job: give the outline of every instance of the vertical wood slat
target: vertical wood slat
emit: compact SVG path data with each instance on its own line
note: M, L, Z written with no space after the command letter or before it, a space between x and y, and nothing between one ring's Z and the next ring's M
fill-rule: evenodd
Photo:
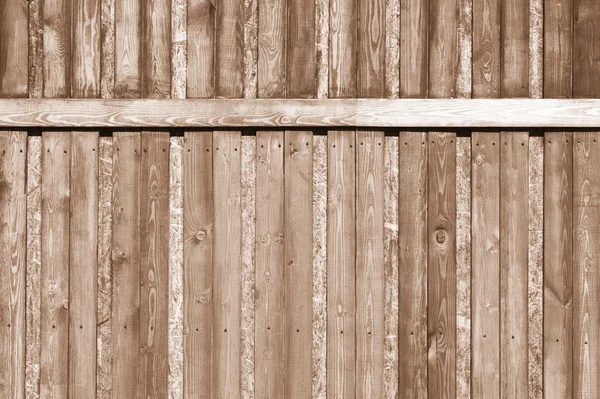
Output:
M183 397L211 397L212 361L213 307L213 231L213 155L212 134L203 132L186 132L185 137L183 182L184 232L184 262L183 266L184 276L184 332L184 361Z
M215 92L215 69L214 65L215 35L215 15L216 11L212 2L207 0L189 0L188 5L187 46L187 98L210 98L214 96Z
M88 98L100 96L100 72L102 55L101 52L101 2L97 0L77 0L72 2L73 11L72 18L72 65L70 78L72 83L70 96L74 97L81 97Z
M43 71L44 74L43 93L44 98L62 98L69 97L71 92L71 9L69 0L57 0L43 3L43 19L44 23L43 28L43 62L44 66Z
M543 70L544 83L543 90L545 98L572 98L573 84L572 78L573 70L572 59L573 43L573 0L546 0L544 3L544 37L543 41L544 45L544 72Z
M428 394L433 397L451 397L455 395L456 377L456 212L456 134L451 133L428 132L428 212L427 221L428 225L427 294L428 354Z
M573 31L572 43L573 49L572 59L573 89L573 96L577 98L598 98L600 95L600 79L597 78L598 63L600 40L600 34L598 30L598 25L600 22L600 3L594 0L573 0L573 23L572 27Z
M423 49L425 52L424 58L428 58L428 65L426 64L422 67L428 67L428 96L431 98L448 98L456 96L457 74L457 60L456 17L458 4L458 0L429 0L429 24L428 49ZM414 96L423 96L423 94L415 91ZM476 49L475 42L472 48Z
M400 132L399 141L399 206L399 284L398 299L399 319L398 342L399 374L399 397L422 398L427 397L427 240L427 206L428 202L427 193L428 164L427 157L427 132Z
M400 98L410 98L427 97L428 89L429 85L428 80L428 59L429 1L419 0L401 0L401 10L400 73ZM435 26L436 25L432 25L432 30ZM434 75L433 80L437 79Z
M284 98L286 93L286 50L287 34L286 18L287 12L286 1L280 0L260 0L258 10L259 14L258 39L258 64L257 68L258 74L258 98ZM303 40L301 44L305 44Z
M0 5L0 97L27 97L28 91L28 84L29 74L28 65L29 60L28 43L28 2L21 0L5 0Z
M289 98L315 98L317 95L317 79L316 40L315 1L307 0L288 0L287 23L288 28L287 35L286 86L286 93Z
M573 397L598 397L600 393L600 367L598 358L600 354L600 334L598 330L600 323L600 314L599 273L598 269L600 229L599 197L600 181L598 173L600 166L600 134L596 132L574 132L573 137L574 142L573 167L573 352Z
M239 398L241 390L240 384L241 356L241 208L240 200L241 190L241 133L234 131L214 131L213 136L214 237L213 268L213 350L212 361L214 366L212 380L213 396L221 398Z
M244 2L237 0L220 0L216 9L215 57L215 93L217 97L224 98L239 98L243 97L244 33L243 24L244 26Z
M142 69L141 62L142 50L140 41L142 36L142 27L141 2L138 0L124 0L115 2L115 31L114 46L115 68L114 93L116 98L141 98L142 94Z
M501 132L500 137L500 307L500 357L501 361L500 382L500 392L502 397L528 397L528 252L529 181L528 172L529 138L527 132Z
M70 132L44 132L42 138L42 179L41 278L42 291L41 296L40 359L40 397L55 398L66 398L68 393L68 348L69 326L69 252L70 233L69 229L70 211L69 207L70 191L70 179L71 147Z
M70 169L71 177L70 225L69 300L70 304L69 337L69 384L68 393L70 398L94 397L96 393L96 329L98 258L92 255L97 254L98 242L98 136L98 132L71 132L71 160Z
M141 157L140 210L140 324L140 360L138 381L140 397L167 397L168 375L168 313L169 291L169 227L170 219L169 196L170 183L169 178L169 158L170 136L168 132L142 132L141 137L142 153Z
M363 98L373 98L384 97L385 91L385 60L386 38L386 25L385 14L386 4L385 0L374 0L370 1L362 1L358 2L358 23L355 29L358 31L357 36L358 61L357 72L357 96Z
M327 283L327 312L328 316L327 333L327 392L335 397L344 398L355 396L355 344L355 314L356 266L355 262L356 254L355 225L356 215L355 194L356 190L355 175L355 131L328 131L328 180Z
M384 131L358 131L356 135L356 284L356 393L358 397L383 397L384 377L383 371L384 363L384 258L383 254L384 214L383 206L384 182Z
M474 1L473 8L473 70L472 93L474 98L496 98L500 97L501 83L501 39L500 35L501 17L501 1L497 0Z
M147 3L142 3L143 21L144 32L140 39L142 42L144 58L143 65L143 98L170 98L171 94L171 0L153 0Z
M0 302L0 320L2 320L0 339L0 396L7 398L21 398L25 396L25 333L26 241L25 229L27 200L26 189L26 152L27 136L26 132L0 132L0 219L2 223L0 227Z
M357 96L357 83L356 79L357 65L357 33L355 28L357 21L357 2L350 0L330 0L330 17L329 60L329 97L334 98L353 98Z
M301 397L310 395L312 388L312 359L310 350L312 343L312 307L313 277L312 273L313 255L312 251L313 241L313 180L313 133L304 131L286 131L284 144L285 208L285 226L284 230L285 244L285 269L284 273L285 285L285 354L286 358L285 381L285 397Z
M140 232L140 200L141 190L140 186L141 168L141 134L137 132L114 132L113 138L113 243L112 264L113 268L112 329L111 337L113 345L112 382L112 397L134 397L138 391L138 378L140 346L140 267L141 263Z
M501 23L500 30L501 34L500 41L500 50L501 55L500 68L500 93L502 97L529 97L529 14L530 0L502 0L500 5L501 9L500 21Z

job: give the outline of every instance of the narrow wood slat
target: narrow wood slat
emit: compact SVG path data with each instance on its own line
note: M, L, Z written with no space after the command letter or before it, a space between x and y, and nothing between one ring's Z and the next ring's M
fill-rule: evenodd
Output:
M0 5L0 97L27 97L28 93L29 70L28 35L28 2L21 0L5 0Z
M544 45L544 59L543 63L544 67L543 75L544 79L544 86L543 93L545 98L571 98L573 89L573 57L573 0L546 0L544 3L544 12L543 16L544 24L544 37L543 41Z
M355 174L355 163L356 155L354 131L328 131L328 180L327 263L327 392L337 398L355 397L355 369L356 349L355 328L356 254L356 233L355 228L356 214L355 195L356 191Z
M358 130L356 139L356 283L356 397L382 397L384 385L384 292L385 288L384 273L384 256L383 252L384 236L384 132Z
M428 358L427 380L429 397L451 397L455 395L456 377L456 218L456 133L428 132L428 214L427 218L428 228L427 291Z
M188 334L184 334L183 395L187 398L202 397L211 398L212 362L213 306L213 191L213 154L212 135L201 132L186 132L183 167L183 237L184 241L183 270L183 288L184 330Z
M545 132L544 167L544 283L543 323L544 339L543 348L544 392L546 398L566 398L572 396L572 355L573 333L572 329L573 303L573 274L572 265L573 247L572 220L573 188L573 134L560 132Z
M243 97L244 41L244 2L237 0L220 0L216 9L215 57L215 93L217 97L230 98L239 98Z
M285 397L285 363L284 359L285 333L285 324L284 243L284 133L280 131L258 131L257 136L256 213L256 236L257 240L256 257L255 320L255 393L257 398Z
M213 397L224 398L239 398L241 393L240 381L241 359L241 208L240 200L241 194L241 133L234 131L214 131L213 136L213 154L214 222L213 257L213 331L212 348L213 375L212 379Z
M76 0L71 3L73 8L72 23L73 34L72 37L72 65L70 78L72 83L71 92L71 97L95 98L100 96L100 73L102 56L101 51L101 1L95 0Z
M21 398L25 396L25 350L26 338L25 331L26 249L26 209L27 205L26 184L26 158L27 136L26 132L7 132L0 132L0 219L2 223L0 227L0 293L0 319L3 323L0 338L0 396L7 398Z
M142 3L138 0L123 0L121 1L115 1L115 9L114 68L114 94L116 98L138 98L142 97L142 68L141 64L142 44L140 43L142 36Z
M499 206L500 192L500 133L485 133L473 132L472 137L472 258L473 265L472 272L472 389L474 397L485 397L500 398L500 241L500 210Z
M313 134L309 131L287 131L284 138L285 198L285 269L284 273L285 289L285 397L299 397L310 396L312 387L312 358L311 353L312 341L313 261Z
M62 98L69 97L71 92L71 9L69 0L57 0L53 1L43 2L43 18L44 22L43 29L43 60L44 64L43 71L43 96L46 98Z
M358 24L355 29L358 31L357 36L358 61L357 72L357 91L358 97L365 98L373 98L384 97L385 93L386 41L386 0L358 1Z
M573 0L573 35L572 42L573 50L572 59L573 97L578 98L597 98L600 94L600 80L597 76L598 64L598 57L600 57L600 36L598 28L600 21L600 3L594 0Z
M528 397L528 297L529 203L529 136L527 132L501 132L500 137L500 307L500 343L500 357L501 361L500 384L501 397Z
M112 267L112 328L111 339L113 344L112 375L112 397L134 397L139 390L138 377L140 366L140 273L141 259L140 236L140 201L141 189L140 185L141 169L141 136L139 132L114 132L113 137L113 232Z
M356 27L357 21L357 2L350 0L330 0L330 12L329 25L330 29L329 44L329 98L353 98L357 97L357 83L356 79L357 67L357 32Z
M502 97L529 97L529 14L530 0L502 0L500 5L501 9L501 24L500 28L501 36L501 61L500 70L501 76L501 80L500 84Z
M287 31L286 20L287 12L286 1L280 0L260 0L258 10L259 14L258 39L258 64L257 68L258 74L258 98L281 98L285 97L286 91L286 53Z
M188 0L188 7L187 40L187 98L210 98L214 96L215 70L214 66L215 32L215 8L210 1L202 0Z
M144 34L142 41L143 45L144 62L143 67L143 98L170 98L171 94L171 0L153 0L142 6Z
M70 240L69 223L71 145L70 132L44 132L42 139L42 177L41 278L40 374L40 397L49 398L66 398L68 393L69 307L69 244Z
M473 3L473 67L472 94L474 98L496 98L500 97L501 83L501 51L502 47L501 42L501 1L497 0L481 0Z
M599 362L600 346L600 333L597 329L600 325L600 279L598 263L600 247L600 217L598 191L600 187L600 177L598 173L600 166L600 132L577 132L573 134L574 143L573 166L573 352L573 397L598 397L600 393L600 366Z
M400 26L401 31L400 36L400 89L399 93L401 98L423 98L427 97L429 85L428 62L428 50L429 44L428 40L429 18L429 1L419 0L400 0L401 17ZM432 22L432 34L435 26ZM433 60L434 65L439 60ZM433 77L434 82L437 78Z
M141 139L142 155L141 159L140 212L140 250L141 254L140 275L140 343L139 391L142 397L168 397L168 307L170 293L169 286L169 242L170 218L169 195L170 188L169 175L169 158L170 136L168 132L143 132Z
M287 35L286 90L288 98L315 98L317 95L317 79L316 40L315 1L309 0L288 0L287 23L288 30Z
M430 0L429 3L428 46L428 50L424 49L425 53L424 57L428 57L428 73L429 77L428 88L428 96L431 98L452 98L456 97L457 74L457 42L456 37L458 0ZM476 48L475 42L473 48ZM427 67L426 63L423 67Z
M399 397L427 398L427 253L428 233L427 210L428 159L427 132L400 132L398 144L399 156L399 176L398 219L399 227L398 316L399 320L398 339L398 355Z

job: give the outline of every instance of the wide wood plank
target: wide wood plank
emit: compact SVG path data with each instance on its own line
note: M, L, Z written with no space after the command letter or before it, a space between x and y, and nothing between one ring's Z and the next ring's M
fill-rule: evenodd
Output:
M430 397L451 397L455 396L456 375L456 226L456 133L428 132L428 214L427 218L428 228L427 290L428 366L427 373L428 393Z
M456 97L457 74L457 33L456 35L458 0L429 0L429 21L428 50L424 49L429 62L428 69L429 82L427 82L428 86L428 97L433 98L452 98ZM423 67L427 67L426 63Z
M501 362L500 383L501 396L517 398L528 396L528 263L529 237L529 178L528 174L529 162L529 138L527 132L502 132L500 136L500 307L501 334L500 355Z
M357 2L352 0L330 0L330 11L329 26L330 30L329 41L329 98L352 98L357 97L357 83L356 79L357 67L357 48L358 50L356 25L357 23Z
M530 4L530 0L501 0L501 50L501 80L500 84L502 97L529 97L529 18L530 14L529 10Z
M70 96L71 82L71 9L69 0L57 0L53 1L43 2L43 17L44 21L43 32L43 59L44 63L43 72L43 96L46 98L62 98Z
M214 96L214 87L215 77L214 73L215 23L215 8L209 0L188 0L187 40L187 98L210 98Z
M169 158L170 136L168 132L144 132L141 136L142 155L141 160L140 227L140 248L141 254L140 277L140 350L139 391L142 397L167 397L168 361L168 330L169 316L168 306L170 294L169 285L169 242L170 218L169 195L170 190L169 173Z
M243 97L244 41L244 2L239 0L220 0L216 9L215 57L215 93L217 97L226 98L239 98Z
M143 5L142 9L144 13L143 18L144 33L143 40L144 52L143 77L143 98L170 98L171 92L171 0L153 0Z
M544 86L543 93L545 98L571 98L573 87L572 83L573 71L572 55L573 47L573 0L545 0L543 17L544 25L543 31L544 33L543 45L544 51L544 58L543 63L544 67L543 74Z
M101 51L101 1L95 0L76 0L72 2L72 27L73 31L72 40L71 96L88 98L95 97L100 97L100 73L102 56Z
M399 322L398 337L398 374L399 378L398 387L400 397L415 398L427 398L427 246L428 238L427 205L428 201L427 192L428 160L427 132L400 132L398 144L399 155L398 184L400 188L398 200L399 247L398 294L398 318Z
M140 236L140 208L141 138L140 132L114 132L113 137L113 232L112 267L112 329L111 338L113 346L112 373L112 397L135 397L139 390L138 377L140 366L140 273L141 259Z
M598 72L600 52L599 48L600 44L600 32L598 28L600 21L600 2L593 0L573 0L573 36L572 40L573 50L572 66L573 68L573 97L578 98L596 98L600 96L600 79L598 76Z
M286 20L287 12L286 1L282 0L260 0L258 10L259 14L258 39L258 63L257 68L258 74L257 89L259 98L280 98L285 97L286 91L286 45L287 31Z
M241 193L241 133L234 131L214 131L213 137L214 236L213 247L213 316L214 320L212 346L213 375L212 379L213 397L224 398L239 398L241 394L240 378L241 362L241 207L240 201Z
M0 97L27 97L28 93L29 71L28 67L29 63L28 44L28 2L24 0L5 0L0 5Z
M288 98L315 98L317 94L317 77L316 40L315 1L309 0L288 0L287 23L288 30L287 35L286 90Z
M0 226L0 301L0 319L3 323L0 335L0 396L13 399L25 397L25 311L26 263L27 247L25 229L27 220L26 209L27 205L26 186L26 158L27 136L26 132L7 132L0 132L0 218L2 222Z
M356 253L355 228L356 214L355 195L356 191L355 172L356 151L355 146L355 131L347 130L343 131L328 131L328 166L327 273L327 392L335 398L355 397L355 370L356 348L355 329Z
M573 303L573 272L572 268L573 240L572 206L573 202L573 133L545 132L544 165L544 281L543 326L544 336L543 349L544 390L546 398L565 398L572 397L572 355L573 333L572 329Z
M574 142L573 165L573 352L573 397L592 398L600 396L600 332L598 328L600 324L600 273L599 269L600 249L600 199L598 195L600 188L600 177L598 173L600 166L600 132L574 132L573 137Z
M69 276L70 202L71 132L44 132L42 139L42 189L41 266L41 315L40 338L40 397L49 398L68 398L69 306Z
M385 93L386 41L386 0L358 1L358 12L359 18L357 28L357 47L358 51L357 82L357 91L358 97L365 98L371 98L384 97Z
M500 34L501 26L501 0L482 0L473 2L473 63L472 94L474 98L495 98L500 97L501 84L500 80L501 68L501 51L502 47Z
M383 246L384 242L384 173L384 132L358 130L356 138L356 282L356 397L382 397L384 386L384 298L385 287Z
M121 1L115 1L115 12L114 61L114 94L116 98L138 98L142 97L142 73L141 58L142 50L140 41L142 36L142 6L140 0L123 0Z
M401 31L400 36L400 87L399 92L401 98L423 98L427 97L429 85L428 80L429 76L428 71L428 51L429 43L428 39L429 19L429 1L419 0L400 0L400 27Z

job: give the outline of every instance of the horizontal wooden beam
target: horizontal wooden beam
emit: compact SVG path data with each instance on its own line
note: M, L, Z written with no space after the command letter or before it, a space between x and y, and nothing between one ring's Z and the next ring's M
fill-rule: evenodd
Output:
M232 128L247 127L344 127L451 128L469 127L476 128L600 128L600 99L404 99L398 100L376 99L274 100L199 99L175 100L34 99L1 99L0 104L0 127L7 128L39 127L58 128L87 127L125 128L142 127Z

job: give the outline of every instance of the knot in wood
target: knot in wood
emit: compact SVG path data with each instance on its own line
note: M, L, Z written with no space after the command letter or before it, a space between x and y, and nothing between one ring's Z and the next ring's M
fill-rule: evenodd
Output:
M275 238L275 242L277 243L281 243L283 240L283 234L278 234Z
M476 163L479 167L480 166L483 164L483 158L480 154L479 157L478 155L476 159Z
M203 228L196 233L196 239L201 242L205 240L207 237L207 233Z
M442 244L446 241L446 233L442 230L438 230L436 233L436 239L437 243Z

